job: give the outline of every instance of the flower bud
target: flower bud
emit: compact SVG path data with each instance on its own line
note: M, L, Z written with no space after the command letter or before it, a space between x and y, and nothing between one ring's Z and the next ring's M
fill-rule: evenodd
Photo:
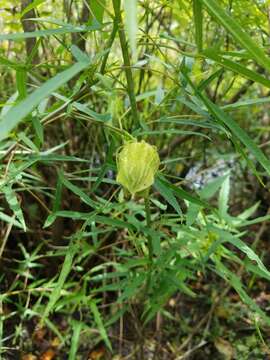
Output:
M149 189L154 182L154 177L159 168L160 162L159 156L155 146L152 146L144 141L138 142L131 141L126 143L120 148L116 158L117 162L117 166L118 172L116 180L127 190L133 195L137 193L137 194Z

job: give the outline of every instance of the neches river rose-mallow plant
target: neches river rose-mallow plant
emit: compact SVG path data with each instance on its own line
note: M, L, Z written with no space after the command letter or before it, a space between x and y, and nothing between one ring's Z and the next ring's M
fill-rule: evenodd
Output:
M141 193L148 190L153 184L155 176L158 170L160 163L159 156L156 147L151 145L144 141L136 142L138 141L132 141L124 144L118 151L116 157L118 174L117 175L117 182L123 186L127 191L133 195Z

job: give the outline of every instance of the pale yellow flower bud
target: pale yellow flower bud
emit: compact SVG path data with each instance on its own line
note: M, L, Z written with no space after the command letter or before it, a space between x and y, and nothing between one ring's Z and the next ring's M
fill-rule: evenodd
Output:
M133 195L137 194L149 189L154 182L154 177L158 170L160 163L159 156L155 146L153 146L143 141L139 142L133 141L125 144L120 148L116 158L117 162L117 166L118 172L116 180L127 190Z

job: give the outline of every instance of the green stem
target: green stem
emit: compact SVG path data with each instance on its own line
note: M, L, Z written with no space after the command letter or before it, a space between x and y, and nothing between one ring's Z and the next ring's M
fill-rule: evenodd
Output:
M151 227L151 219L150 206L149 195L147 195L144 199L145 207L146 221L148 229L152 228ZM148 243L148 254L149 258L150 270L150 272L152 267L153 261L153 247L152 238L150 234L147 235Z
M127 83L127 89L129 97L133 121L136 125L139 124L139 118L138 114L135 94L134 87L134 82L132 74L127 42L123 25L121 14L121 0L113 0L113 6L115 15L115 19L118 25L118 33L120 41L121 48L124 64Z
M112 32L108 41L108 44L106 46L107 49L110 50L113 44L116 34L118 30L118 23L116 18L115 18L113 23L113 27ZM105 70L107 62L110 52L111 51L109 51L104 55L100 70L100 73L103 74L105 73Z

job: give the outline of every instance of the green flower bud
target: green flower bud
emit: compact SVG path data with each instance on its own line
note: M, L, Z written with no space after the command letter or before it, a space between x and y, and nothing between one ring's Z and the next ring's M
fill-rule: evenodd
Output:
M131 141L133 142L128 142L121 147L118 152L116 156L118 173L116 181L121 184L125 189L129 191L132 195L137 194L149 189L154 182L154 177L158 170L160 163L159 156L155 146L152 146L144 141L138 142Z

